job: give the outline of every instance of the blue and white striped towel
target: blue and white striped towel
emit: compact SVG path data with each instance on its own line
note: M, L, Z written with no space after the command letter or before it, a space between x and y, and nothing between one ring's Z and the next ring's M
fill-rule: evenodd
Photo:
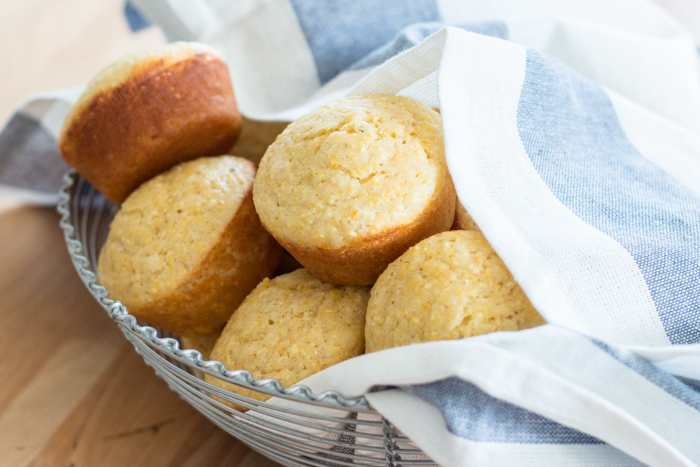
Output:
M375 92L410 95L442 111L448 162L459 197L548 324L532 330L397 348L352 359L311 377L304 382L315 390L338 389L347 394L365 394L374 406L443 466L560 466L619 465L700 466L700 86L696 48L689 34L653 3L640 0L607 1L495 0L480 2L441 0L368 1L254 0L235 2L134 0L135 5L164 28L169 38L207 41L222 50L230 65L240 108L249 117L268 120L293 119L316 106L345 95ZM8 136L8 127L0 138L0 167L9 142L31 140ZM26 120L39 127L36 107ZM396 389L369 392L379 385Z

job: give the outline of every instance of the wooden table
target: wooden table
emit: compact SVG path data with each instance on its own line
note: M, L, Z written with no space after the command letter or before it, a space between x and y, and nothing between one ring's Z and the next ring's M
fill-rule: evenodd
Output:
M58 226L58 216L52 209L19 207L0 213L0 396L0 466L122 467L153 466L252 467L277 465L249 449L211 423L169 389L142 360L115 325L89 294L73 269Z

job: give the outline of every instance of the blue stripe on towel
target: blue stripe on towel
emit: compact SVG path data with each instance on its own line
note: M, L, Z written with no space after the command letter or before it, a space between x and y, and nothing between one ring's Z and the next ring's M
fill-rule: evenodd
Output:
M422 399L439 409L444 417L448 430L456 436L478 442L489 442L535 444L603 444L602 441L576 430L566 427L544 417L488 395L476 386L459 378L453 377L431 383L402 387L401 389Z
M627 140L609 98L599 86L575 73L559 62L528 50L526 74L518 108L518 127L523 144L537 171L558 199L584 221L613 238L629 252L636 262L647 284L668 337L673 344L700 343L700 197L642 156Z
M440 17L436 0L409 0L399 1L353 0L318 1L314 0L291 0L300 24L315 61L321 84L325 83L370 52L387 43L405 26L416 23L439 21Z
M124 14L127 20L129 26L132 32L137 32L141 30L145 29L151 26L152 24L149 19L144 16L142 12L133 5L131 1L126 1L124 8Z
M57 194L63 183L63 175L69 167L61 157L56 139L42 126L41 122L20 112L16 112L12 117L0 134L0 185L32 191L39 193L52 195Z
M416 45L427 37L449 24L438 22L415 24L405 27L396 35L392 41L375 50L352 65L348 69L360 69L380 65L388 59ZM487 21L485 22L472 22L452 24L450 26L459 28L476 33L506 40L508 39L508 29L506 23L501 21Z

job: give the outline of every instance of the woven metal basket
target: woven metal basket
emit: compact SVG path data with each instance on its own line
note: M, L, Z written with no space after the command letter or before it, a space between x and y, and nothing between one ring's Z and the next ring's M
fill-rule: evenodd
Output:
M437 466L430 459L372 408L364 397L346 397L334 391L315 394L305 386L284 387L274 379L256 380L245 370L227 371L222 363L202 360L201 354L195 350L180 350L177 336L137 320L120 302L107 298L107 290L97 282L96 271L98 253L107 236L109 224L118 209L72 170L66 173L58 207L67 246L75 268L90 292L112 318L143 358L172 389L214 423L255 450L285 466ZM275 396L274 400L263 402L223 390L204 381L204 373L257 392ZM248 408L247 412L236 411L222 401Z

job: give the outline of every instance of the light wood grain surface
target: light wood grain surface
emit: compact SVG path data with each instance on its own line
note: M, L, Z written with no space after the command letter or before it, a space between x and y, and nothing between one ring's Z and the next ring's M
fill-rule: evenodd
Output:
M0 466L121 467L156 466L218 467L272 467L278 465L253 452L211 423L169 389L140 358L107 315L93 300L76 274L70 261L58 225L58 217L52 209L22 207L0 213L0 383Z
M12 199L0 197L0 467L138 467L142 466L273 467L279 465L264 458L216 427L169 389L144 362L86 290L70 262L54 210L24 207ZM0 125L4 125L14 108L31 93L83 84L108 63L123 54L165 42L157 27L132 35L122 15L123 1L116 0L0 0L0 79Z

